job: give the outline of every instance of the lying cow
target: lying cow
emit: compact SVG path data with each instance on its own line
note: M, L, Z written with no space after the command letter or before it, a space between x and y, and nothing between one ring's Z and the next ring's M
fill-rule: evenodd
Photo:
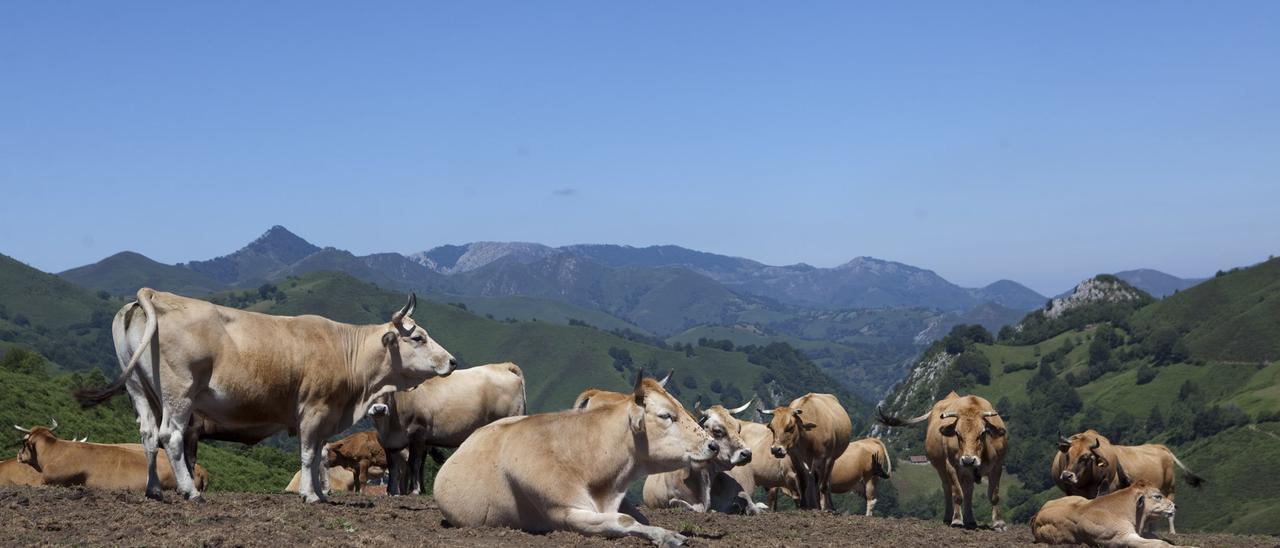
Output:
M25 433L18 460L39 471L43 484L64 486L81 485L92 488L144 491L148 484L147 458L139 444L120 444L116 445L79 442L59 439L51 432L58 427L55 419L51 427L37 426L29 429L14 425L17 429ZM177 488L177 479L168 464L156 467L161 488L171 490ZM193 481L202 489L207 486L208 475L202 466L196 466Z
M354 473L349 469L342 466L327 467L328 482L331 491L344 492L354 492L356 488L356 478ZM299 489L301 479L303 475L303 471L299 470L293 477L285 489L286 492L297 493Z
M693 462L679 470L647 476L643 489L643 500L647 506L656 508L681 507L697 512L717 511L723 513L759 513L751 499L751 493L733 479L725 475L726 471L740 465L748 463L752 460L752 454L741 437L741 423L733 416L749 408L751 401L735 409L727 409L720 405L714 405L705 410L699 410L700 404L695 403L695 413L699 413L699 423L719 446L717 458L705 463Z
M1032 519L1031 528L1036 542L1050 544L1082 544L1105 547L1168 547L1172 545L1162 540L1142 537L1140 533L1144 528L1147 519L1158 516L1172 517L1176 510L1174 502L1163 494L1159 488L1139 479L1131 486L1090 500L1079 496L1070 496L1048 501Z
M452 525L468 527L489 526L517 528L532 532L563 530L608 537L641 536L663 546L677 545L687 540L680 534L650 525L641 513L619 513L628 486L643 476L676 470L693 462L705 462L716 457L719 447L675 398L669 395L655 380L638 377L630 398L620 402L603 402L593 408L502 419L480 429L467 439L442 466L435 480L434 495L443 515Z
M17 458L0 461L0 487L31 486L38 486L43 485L42 476L40 472L28 464L21 462Z
M831 498L831 473L836 460L848 445L852 429L851 419L834 395L810 393L795 399L789 405L760 413L769 418L768 429L774 435L770 451L778 459L789 459L799 480L800 507L805 508L819 508L823 510L834 510L834 504Z
M366 431L352 434L340 440L327 444L324 450L325 466L331 469L335 467L344 467L355 471L356 480L353 492L361 492L363 487L368 481L370 476L369 471L371 467L387 468L388 462L386 454L378 441L376 432Z
M877 501L877 485L880 479L889 479L892 471L892 465L887 449L879 438L866 438L851 443L837 460L832 470L831 489L833 493L843 493L855 491L867 501L865 516L871 516Z
M163 444L176 473L179 493L192 501L201 498L187 465L184 445L191 442L187 433L196 417L233 432L264 428L299 432L302 468L311 472L303 475L298 491L308 503L323 500L321 451L325 440L363 417L371 403L388 393L413 387L432 377L451 373L457 361L411 319L417 297L411 294L408 303L384 324L358 326L336 322L317 316L279 317L220 306L208 302L144 288L137 292L138 301L125 305L112 329L123 371L120 377L103 390L78 390L76 397L85 407L103 402L127 389L136 411L149 466L147 496L160 499L155 459L157 445ZM146 322L131 321L139 311L145 315Z
M988 480L988 498L992 507L993 530L1002 531L1006 529L999 505L999 487L1008 440L1005 424L988 400L978 396L960 396L953 391L922 415L905 421L888 415L878 408L880 423L893 427L916 424L928 420L925 444L926 455L940 477L944 502L944 521L953 526L977 527L972 508L973 485L979 484L985 476Z
M1067 438L1059 436L1058 450L1051 465L1051 473L1057 486L1066 494L1092 498L1120 489L1140 480L1159 488L1171 502L1175 495L1174 465L1184 470L1184 481L1197 488L1204 480L1191 472L1165 445L1152 444L1137 446L1114 445L1097 431L1091 429ZM1168 521L1170 532L1176 534L1174 516L1170 513Z
M526 401L524 376L521 369L514 363L506 362L458 370L449 376L429 379L411 391L392 393L371 406L368 413L376 426L378 440L386 451L392 453L388 494L420 494L422 487L423 463L429 447L456 448L475 430L498 419L525 414ZM394 453L408 447L406 466L401 466Z

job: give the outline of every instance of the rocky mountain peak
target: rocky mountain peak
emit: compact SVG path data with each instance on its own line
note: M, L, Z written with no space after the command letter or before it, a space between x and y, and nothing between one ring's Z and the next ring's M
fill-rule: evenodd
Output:
M1077 285L1069 295L1053 299L1042 312L1047 318L1052 319L1059 317L1069 310L1093 303L1104 302L1114 302L1139 301L1150 298L1141 291L1115 276L1103 274L1086 280Z

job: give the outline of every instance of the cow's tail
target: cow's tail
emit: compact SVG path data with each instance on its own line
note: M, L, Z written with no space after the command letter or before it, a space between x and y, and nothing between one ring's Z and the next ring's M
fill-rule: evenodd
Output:
M157 330L158 321L154 306L151 300L154 292L146 287L138 291L136 305L140 306L146 315L146 322L141 343L128 362L124 367L120 376L109 385L101 389L84 389L76 390L73 395L83 408L96 406L109 400L123 390L126 382L154 337Z
M521 403L518 415L527 415L527 393L526 382L522 370L516 363L508 362L507 364L509 372L517 376L520 384Z
M1203 478L1193 473L1183 462L1170 452L1175 463L1184 473L1183 478L1187 483L1194 487L1200 487L1205 481Z
M889 415L881 408L877 406L877 420L882 424L886 426L893 427L905 426L917 424L930 418L931 411L928 411L920 416L905 420Z
M892 461L888 453L886 445L881 440L879 443L879 448L878 457L881 461L883 469L887 478L892 475Z

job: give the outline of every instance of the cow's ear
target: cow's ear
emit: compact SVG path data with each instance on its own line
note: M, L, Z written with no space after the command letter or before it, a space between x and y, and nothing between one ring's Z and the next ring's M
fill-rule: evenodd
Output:
M991 424L987 424L987 431L991 436L996 437L1001 437L1006 434L1006 430L1003 428Z
M643 433L645 430L645 408L639 405L630 405L628 414L630 430L634 433Z
M637 406L644 407L645 403L645 393L643 381L643 368L637 374L633 390L633 398L634 402Z
M382 337L381 341L384 347L389 348L397 344L398 340L397 334L391 331L387 331Z
M1069 443L1064 443L1060 442L1056 445L1058 445L1058 450L1063 453L1067 453L1071 447Z
M948 437L952 437L956 436L956 425L953 421L953 423L947 424L940 427L939 430L942 435Z

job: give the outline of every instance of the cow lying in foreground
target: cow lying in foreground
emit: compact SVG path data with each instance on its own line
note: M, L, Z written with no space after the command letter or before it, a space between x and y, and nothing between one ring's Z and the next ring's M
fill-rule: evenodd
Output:
M184 446L194 419L209 422L228 432L250 432L254 437L273 429L299 432L302 469L310 471L302 477L299 492L307 502L323 501L321 452L326 439L360 419L376 399L393 391L409 389L433 376L451 373L457 361L410 318L417 302L412 293L407 304L384 324L358 326L336 322L317 316L279 317L250 312L144 288L137 292L137 301L123 306L113 325L113 335L123 370L120 377L105 389L77 391L76 396L83 406L96 405L127 389L137 414L143 446L149 463L148 497L161 498L155 462L157 446L163 444L177 479L179 493L192 501L202 498L190 474ZM145 322L136 321L139 313L145 316Z
M630 398L620 402L601 402L598 407L502 419L480 429L467 439L441 468L435 480L434 495L444 517L456 527L492 526L517 528L532 532L563 530L608 537L641 536L663 546L677 545L687 540L680 534L650 525L639 512L619 513L628 485L645 475L673 471L692 462L704 462L716 457L719 447L680 404L652 379L638 377Z
M44 484L40 472L31 466L22 462L15 458L0 461L0 487L29 486L39 486Z
M699 410L700 404L695 404L699 424L720 447L717 457L707 462L695 462L675 471L647 476L643 489L643 499L646 506L657 508L681 507L697 512L745 513L752 514L758 513L749 493L737 482L724 474L728 470L752 461L752 454L741 437L741 423L733 416L749 408L751 401L735 409L727 409L720 405L714 405L705 410Z
M388 494L419 494L422 488L423 462L429 447L456 448L477 429L498 419L525 414L526 397L523 372L515 363L505 362L458 370L449 376L429 379L412 391L394 392L371 406L368 413L377 428L378 440L389 455ZM398 453L407 447L407 459L402 463Z
M944 521L953 526L977 527L972 508L973 489L985 476L988 480L988 498L992 507L993 530L1002 531L1006 529L999 506L999 487L1008 440L1004 422L988 400L978 396L960 396L954 391L934 404L930 411L918 417L904 420L889 416L878 408L879 422L891 427L917 424L928 420L925 444L926 455L940 477L944 502Z
M379 467L386 470L388 461L387 456L382 447L378 442L377 433L370 431L354 433L340 440L327 444L324 450L324 465L331 470L335 467L347 468L355 471L356 478L353 491L358 493L362 491L362 487L369 481L369 471L371 467Z
M848 445L852 429L851 421L847 413L834 395L810 393L795 399L787 406L768 411L759 411L762 415L769 418L768 429L774 435L770 450L773 456L779 459L789 459L797 474L801 507L835 510L831 495L831 473L835 462Z
M1174 502L1162 494L1159 488L1140 480L1131 486L1091 500L1075 495L1048 501L1032 519L1031 526L1035 542L1050 544L1083 544L1106 547L1167 547L1172 545L1162 540L1144 538L1139 534L1148 518L1159 516L1173 517L1176 509Z
M877 501L877 485L880 479L889 479L892 471L892 464L884 443L879 438L866 438L851 443L837 460L832 470L831 489L833 493L843 493L855 491L867 501L865 516L871 516Z
M1143 481L1160 489L1171 502L1175 498L1174 468L1175 464L1184 471L1184 480L1194 487L1199 487L1204 480L1191 472L1165 445L1152 444L1137 446L1114 445L1105 437L1093 429L1065 438L1059 436L1058 449L1051 466L1051 473L1057 486L1066 494L1091 498L1118 490L1138 481ZM1174 516L1170 512L1168 519L1170 533L1176 534Z
M29 429L14 426L25 433L18 460L39 472L43 484L63 486L82 485L93 488L143 491L148 485L148 469L146 456L139 444L100 444L61 440L51 432L58 427L54 420L52 427L36 426ZM157 471L160 487L173 491L177 486L176 478L166 461ZM203 467L195 466L194 480L200 489L207 487L208 475Z

